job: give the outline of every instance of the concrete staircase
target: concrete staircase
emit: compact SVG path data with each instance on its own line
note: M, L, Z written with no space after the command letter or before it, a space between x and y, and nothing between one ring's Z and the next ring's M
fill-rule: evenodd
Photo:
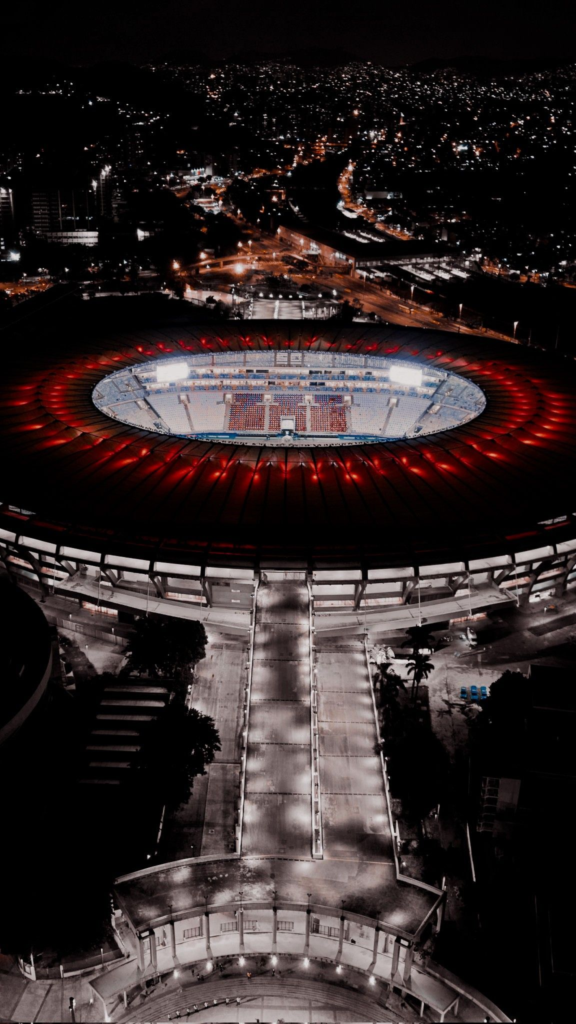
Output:
M86 761L79 784L83 786L119 786L125 779L139 753L146 730L158 719L169 699L169 692L166 687L146 683L139 679L128 680L105 687L86 748Z

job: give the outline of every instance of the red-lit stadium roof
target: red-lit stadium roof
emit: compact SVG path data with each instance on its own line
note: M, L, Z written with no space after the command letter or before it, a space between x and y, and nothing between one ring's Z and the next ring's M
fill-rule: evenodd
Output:
M0 436L3 450L0 526L20 533L85 548L196 564L251 565L298 561L315 567L405 565L440 562L537 547L549 528L541 522L568 515L568 523L553 526L554 540L575 532L571 499L576 451L576 376L570 366L521 347L472 336L361 324L342 329L326 323L257 322L202 326L179 323L121 334L91 329L89 313L58 334L23 333L3 350L0 386ZM172 353L280 348L395 355L453 371L478 383L487 396L487 408L478 418L458 428L425 438L340 448L280 448L228 445L157 435L111 420L95 408L90 396L96 383L115 369ZM15 519L7 504L35 513L27 520Z

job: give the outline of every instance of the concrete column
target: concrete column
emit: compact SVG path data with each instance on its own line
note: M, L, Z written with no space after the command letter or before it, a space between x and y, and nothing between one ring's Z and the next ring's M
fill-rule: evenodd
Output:
M212 593L212 586L209 580L202 576L201 581L202 590L208 606L211 607L213 594Z
M406 953L403 972L403 979L405 983L408 981L411 975L411 970L414 957L414 948L412 945L406 949Z
M365 592L367 585L368 580L363 580L355 584L354 605L354 609L356 612L359 608Z
M378 953L378 945L380 930L377 925L374 930L374 934L373 953L371 962L369 966L368 970L372 970L376 962Z
M272 912L273 916L272 925L272 952L276 954L277 936L277 907L273 905Z
M145 969L145 955L143 939L138 935L136 935L136 953L138 970L143 972Z
M152 929L149 937L150 949L150 964L154 970L157 970L157 953L156 934Z
M176 950L175 927L174 922L170 921L168 924L171 951L173 959L176 960L177 958Z
M341 914L340 921L339 938L338 949L336 959L339 960L341 956L343 947L344 935L345 916Z
M210 943L210 929L209 914L206 910L205 914L206 930L206 955L208 959L212 959L212 953Z
M442 926L445 908L445 899L439 905L436 911L436 919L435 926L434 930L436 934L439 934Z
M305 940L304 951L307 954L309 950L310 938L310 931L311 911L309 908L306 912Z
M399 956L400 950L400 943L398 938L395 939L392 956L391 975L391 981L393 981L398 969Z
M239 943L240 952L244 952L244 927L243 908L240 908L237 913L238 921Z

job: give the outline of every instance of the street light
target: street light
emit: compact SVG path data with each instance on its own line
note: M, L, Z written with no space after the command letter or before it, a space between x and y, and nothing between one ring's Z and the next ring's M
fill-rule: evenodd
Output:
M515 340L516 336L516 332L519 321L515 321L513 325L513 337Z

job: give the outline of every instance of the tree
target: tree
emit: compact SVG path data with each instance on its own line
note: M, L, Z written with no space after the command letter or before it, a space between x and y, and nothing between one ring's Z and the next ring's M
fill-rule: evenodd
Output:
M398 699L398 693L400 689L406 690L404 682L400 676L396 673L390 663L380 664L374 680L375 688L377 687L380 708L388 706Z
M406 631L408 638L401 646L404 648L410 646L415 654L417 652L423 648L432 648L435 642L435 638L432 634L434 628L432 625L420 624L408 628Z
M205 657L205 649L207 642L207 635L203 624L196 620L183 620L150 616L135 619L134 632L127 645L127 672L145 673L153 677L163 676L182 679L192 666Z
M341 322L343 324L351 324L355 318L361 311L359 306L355 304L351 304L347 298L337 305L339 306L329 320Z
M386 741L385 747L387 755L391 755L391 777L393 781L393 791L402 801L403 807L407 815L419 820L442 800L449 772L449 758L441 743L428 726L417 721L413 716L405 715L403 719L404 730L391 741Z
M489 695L482 708L494 726L505 731L513 725L523 719L527 696L527 677L519 671L511 671L507 670L490 685Z
M155 790L161 800L174 808L188 800L193 780L196 776L206 774L206 766L214 760L215 753L221 749L220 738L213 719L194 708L188 710L184 703L174 701L166 707L153 728L149 732L140 752L137 768L148 774L151 788Z
M412 677L412 687L411 696L416 697L420 683L427 678L434 668L432 663L428 654L424 654L416 649L407 664L408 675Z
M520 747L524 737L524 726L529 690L527 677L520 672L507 670L491 684L488 698L481 703L481 713L477 716L475 732L478 740L487 744L492 748L500 747L509 751L514 747Z

